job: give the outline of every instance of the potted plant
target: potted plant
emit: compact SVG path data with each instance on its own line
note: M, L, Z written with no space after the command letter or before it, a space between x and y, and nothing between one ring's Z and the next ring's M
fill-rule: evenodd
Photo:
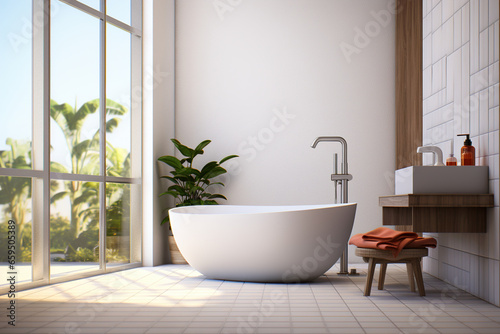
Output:
M193 149L182 144L176 139L171 139L172 143L182 155L182 159L167 155L157 159L173 168L169 174L160 177L169 180L172 184L162 193L158 196L172 196L175 200L175 207L197 205L218 205L217 199L228 200L224 195L210 192L208 188L217 185L224 186L223 182L213 182L213 179L227 172L228 171L220 165L233 158L237 157L237 155L231 155L224 158L219 161L211 161L204 165L200 170L193 167L193 162L196 156L204 154L204 148L212 141L208 140L204 140ZM170 234L169 241L173 263L186 263L178 251L174 238ZM161 222L162 225L170 220L168 214Z

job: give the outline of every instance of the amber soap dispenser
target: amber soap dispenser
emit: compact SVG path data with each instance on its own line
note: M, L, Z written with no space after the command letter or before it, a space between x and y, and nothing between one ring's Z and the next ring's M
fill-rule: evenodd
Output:
M466 140L464 141L464 145L461 149L461 165L464 166L474 166L475 164L475 149L470 139L470 135L468 134L460 134L457 136L466 136Z

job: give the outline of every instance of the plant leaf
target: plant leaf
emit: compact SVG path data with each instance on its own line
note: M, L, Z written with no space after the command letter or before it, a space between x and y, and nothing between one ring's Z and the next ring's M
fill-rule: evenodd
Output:
M224 183L220 182L213 182L215 183L211 183L210 186L214 185L218 185L225 186Z
M70 128L69 123L74 113L73 108L69 104L65 103L59 105L53 100L51 100L51 107L50 114L51 112L51 117L59 126L67 137L71 132Z
M176 139L171 139L171 140L175 146L180 152L184 156L192 158L194 155L194 150L182 144Z
M240 156L236 155L231 155L229 156L228 156L224 158L221 160L220 160L219 164L221 164L226 161Z
M188 167L184 167L181 169L176 171L175 174L189 176L193 175L197 177L200 177L201 174L200 171L194 168ZM174 176L175 178L175 175Z
M176 184L179 184L177 179L174 178L169 176L163 176L159 177L162 178L167 179Z
M84 203L88 203L92 197L95 197L97 200L98 191L97 191L94 189L86 189L81 195L73 200L73 205L76 205Z
M221 194L213 194L208 197L210 199L214 199L218 198L226 200L228 199L223 195Z
M170 156L163 156L158 158L159 161L163 162L172 167L176 170L182 169L184 168L181 162L176 157Z
M180 186L176 184L171 186L166 190L171 191L172 191L179 194L179 195L183 195L182 196L186 194L186 190L185 188Z
M171 173L175 176L173 177L179 181L185 182L192 181L192 177L189 177L181 174L173 173Z
M62 173L68 173L68 171L66 168L66 167L59 163L54 161L53 160L50 164L50 170L51 172Z
M218 164L216 161L211 161L204 166L201 171L200 177L203 177L209 173L215 168L219 165Z
M206 175L205 178L210 179L225 173L227 172L223 167L217 166Z
M106 122L106 131L107 133L111 133L119 124L121 120L122 119L118 118L114 117L116 118L112 118Z
M203 193L204 189L202 187L198 186L194 186L189 189L189 193L192 194L196 192L197 191L202 191Z
M211 185L210 184L210 180L203 178L202 178L198 180L199 184Z
M129 110L122 105L110 99L107 99L106 102L106 114L109 115L124 115Z
M169 222L169 216L167 213L167 215L162 221L160 224L162 225L168 222Z
M205 140L198 144L198 145L195 149L195 155L199 154L203 154L204 153L203 148L207 146L210 142L211 144L211 140Z
M73 148L72 153L72 157L76 157L79 161L83 155L89 153L93 151L98 154L98 142L90 139L88 139L74 145Z
M68 195L69 195L69 191L63 191L53 195L50 199L50 203L52 204Z
M94 113L98 110L99 106L99 99L95 99L90 101L83 104L73 116L69 121L68 119L68 125L70 130L74 130L81 129L85 120L87 116Z
M159 194L159 198L161 196L167 195L174 196L172 197L176 198L180 196L180 194L174 191L165 191L167 192L162 192L164 193Z

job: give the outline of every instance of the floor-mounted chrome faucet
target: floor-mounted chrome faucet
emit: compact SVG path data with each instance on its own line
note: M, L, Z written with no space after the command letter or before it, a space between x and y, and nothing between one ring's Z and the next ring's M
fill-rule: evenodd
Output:
M340 203L348 203L348 181L352 180L352 175L348 174L347 151L347 144L346 140L342 137L338 136L320 136L315 139L311 145L312 149L316 147L318 143L323 142L337 142L341 143L342 147L342 156L341 171L342 172L338 173L338 161L337 154L334 154L334 159L333 174L331 175L331 179L335 184L335 203L339 203L337 196L337 186L340 181L341 192L341 196ZM348 244L346 247L341 257L340 270L339 274L350 274L348 270ZM355 275L355 270L350 273Z

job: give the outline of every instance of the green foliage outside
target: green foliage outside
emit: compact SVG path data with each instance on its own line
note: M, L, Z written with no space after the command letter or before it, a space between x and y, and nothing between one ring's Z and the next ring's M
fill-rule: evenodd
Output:
M28 206L29 200L31 197L31 179L27 178L0 176L0 206L3 206L5 211L4 224L0 224L0 261L4 262L7 261L7 235L8 227L7 220L13 220L16 224L15 233L16 239L16 262L31 262L31 222L27 218L30 213ZM8 138L6 143L10 148L10 150L0 151L0 168L31 169L31 143L26 141L19 141Z
M51 117L63 132L65 137L68 150L71 155L71 170L67 170L66 167L56 162L51 162L51 171L62 173L82 174L99 175L99 156L100 136L97 130L91 139L82 139L82 130L88 116L99 110L99 98L85 103L78 109L66 103L61 104L51 101ZM70 227L75 239L93 216L81 213L98 203L98 187L88 182L65 182L64 189L53 195L50 201L53 203L65 197L69 197L71 209L70 222ZM122 116L127 112L127 108L109 99L106 102L106 132L111 133L119 124L120 118L111 116ZM129 161L121 161L116 157L107 160L117 164L130 165ZM123 167L119 165L111 165L110 169L114 168L123 171ZM111 154L116 154L117 150L110 150ZM128 155L125 160L129 159Z
M58 214L51 213L50 224L51 253L61 255L53 261L80 262L98 262L99 226L99 184L95 182L67 181L59 181L51 180L51 206L69 205L69 217L63 217ZM61 104L51 101L51 118L63 132L68 150L71 156L71 164L69 169L57 162L51 162L51 172L95 175L99 175L99 134L98 130L90 139L82 139L82 131L89 115L96 113L99 109L99 98L85 103L78 109L66 103ZM17 250L16 262L31 262L31 223L28 219L30 212L28 205L31 201L31 178L25 178L0 176L0 206L3 210L0 220L0 263L7 260L7 232L7 221L11 219L16 222ZM129 235L130 189L128 185L108 183L106 187L106 215L107 235L111 237ZM10 150L0 151L0 168L31 169L31 143L8 138L6 142ZM107 175L130 177L130 154L126 149L114 147L107 141L106 146L106 157ZM129 111L123 106L109 99L106 102L106 132L110 133L118 127L121 117ZM128 254L123 255L117 250L108 249L107 262L128 262Z

